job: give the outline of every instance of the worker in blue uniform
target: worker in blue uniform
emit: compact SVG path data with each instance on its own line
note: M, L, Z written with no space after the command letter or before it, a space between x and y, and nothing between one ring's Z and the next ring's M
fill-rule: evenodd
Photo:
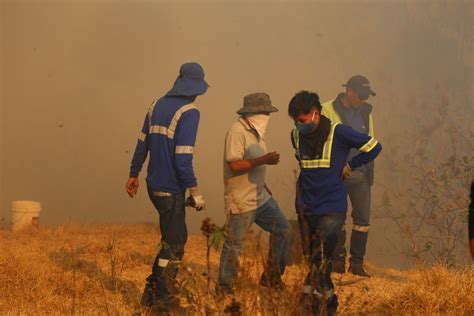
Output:
M300 172L297 184L295 204L304 252L309 260L310 270L304 281L301 299L302 314L322 314L335 315L338 304L337 297L334 293L334 286L331 280L332 260L333 253L337 240L337 234L345 220L347 209L347 192L343 180L351 175L352 170L373 161L382 149L381 144L371 136L357 132L349 126L339 123L332 122L326 117L320 114L322 108L318 94L306 91L301 91L294 96L289 103L288 114L294 120L295 126L291 134L291 139L300 167ZM353 147L361 151L347 162L348 154Z
M205 202L199 190L192 163L195 143L200 117L200 113L194 102L197 96L204 94L208 90L208 85L204 79L204 70L198 63L186 63L181 66L179 74L172 88L166 95L152 103L145 116L143 127L140 132L131 164L126 190L130 197L136 196L139 185L138 176L149 153L149 159L146 182L149 197L159 215L161 235L161 247L154 261L151 273L147 278L141 304L147 307L159 306L164 309L179 304L179 300L175 294L175 280L179 265L184 253L184 247L187 240L187 229L185 221L185 191L189 190L191 199L190 203L198 210L205 209Z

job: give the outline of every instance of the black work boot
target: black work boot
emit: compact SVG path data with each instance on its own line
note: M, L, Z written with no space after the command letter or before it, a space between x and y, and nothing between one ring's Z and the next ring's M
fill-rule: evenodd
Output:
M367 272L363 266L363 264L357 264L351 263L351 264L348 271L355 275L364 277L369 278L370 278L370 276Z
M143 307L152 308L150 307L157 308L165 309L168 307L172 307L176 306L180 304L180 300L175 294L174 292L170 291L157 282L153 283L147 283L145 286L140 303Z
M345 260L338 260L340 259L333 261L332 266L332 272L338 273L342 274L346 272Z
M152 283L147 283L145 286L140 302L141 306L146 307L150 307L153 305L154 295L154 288Z

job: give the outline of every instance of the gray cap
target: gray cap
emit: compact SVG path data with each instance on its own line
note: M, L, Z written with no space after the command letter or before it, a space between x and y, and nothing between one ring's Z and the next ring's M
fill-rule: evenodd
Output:
M351 89L356 92L358 96L367 99L370 95L375 96L376 94L371 88L369 81L367 78L361 75L354 75L349 79L347 83L342 85L344 87Z
M237 114L242 115L248 114L265 113L277 112L278 110L276 107L272 106L269 94L263 93L254 93L248 95L244 97L244 104L242 108L237 111Z

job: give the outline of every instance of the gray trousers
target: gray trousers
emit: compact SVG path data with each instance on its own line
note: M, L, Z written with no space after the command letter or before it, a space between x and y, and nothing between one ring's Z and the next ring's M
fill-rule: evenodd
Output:
M355 170L348 179L344 180L352 206L352 210L351 214L353 221L353 228L351 233L350 246L350 262L354 265L363 263L364 258L366 251L366 247L370 222L371 194L371 186L367 174L361 171ZM338 240L334 254L334 259L344 261L346 256L346 250L345 246L346 238L346 233L345 226L344 224L338 234Z

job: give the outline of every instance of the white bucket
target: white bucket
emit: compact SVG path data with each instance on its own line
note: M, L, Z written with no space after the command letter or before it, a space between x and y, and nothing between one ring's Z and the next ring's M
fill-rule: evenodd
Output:
M34 201L13 201L11 205L12 219L12 231L18 231L25 228L34 226L38 226L39 222L39 215L41 211L41 203Z

